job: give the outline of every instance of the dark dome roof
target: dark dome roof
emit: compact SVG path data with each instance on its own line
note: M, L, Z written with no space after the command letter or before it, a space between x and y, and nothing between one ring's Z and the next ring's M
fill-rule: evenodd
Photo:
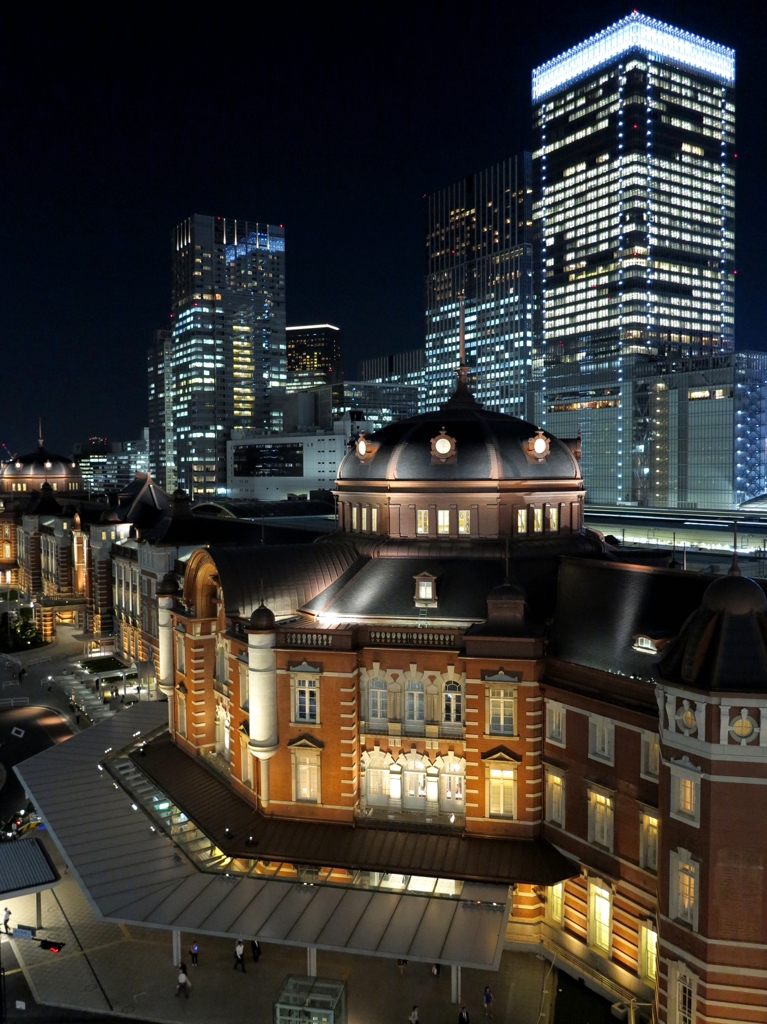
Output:
M249 629L255 631L273 631L275 627L275 616L271 610L262 603L254 609L250 617L249 624Z
M2 467L2 477L9 480L34 476L46 477L57 480L62 478L81 479L81 473L73 458L51 452L40 446L36 451L23 455L19 455Z
M753 579L735 574L722 577L714 581L706 590L703 597L703 606L713 612L722 612L726 611L733 615L743 615L753 612L767 612L767 597L759 585Z
M179 584L175 576L171 573L167 573L160 582L157 587L155 592L157 596L177 596L180 592Z
M579 463L567 443L544 431L550 443L549 454L540 462L527 455L522 444L537 434L538 428L522 419L485 409L466 392L458 393L439 410L389 424L365 439L378 446L372 458L362 461L354 449L347 454L339 467L338 482L357 480L481 480L554 479L581 480ZM448 436L455 439L455 458L444 463L432 457L431 440L443 430Z

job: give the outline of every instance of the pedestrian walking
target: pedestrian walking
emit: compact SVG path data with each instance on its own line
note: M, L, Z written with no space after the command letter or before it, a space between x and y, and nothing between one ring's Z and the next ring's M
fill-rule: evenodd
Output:
M398 959L397 963L401 976L404 977L405 969L407 965L408 961L404 959Z
M417 1005L414 1005L411 1013L408 1018L409 1024L419 1024L419 1018Z
M176 997L179 997L183 990L184 997L188 999L190 990L192 986L186 972L186 966L182 963L179 967L179 972L177 982Z
M486 1017L493 1018L492 1008L493 998L491 990L489 986L485 986L483 997L484 1007L484 1013Z
M250 944L251 948L252 958L254 963L258 963L261 954L260 945L256 939L252 939Z
M3 920L4 929L6 934L10 934L9 921L11 916L11 912L9 908L5 907L4 911Z
M439 977L441 973L441 965L438 963L433 963L431 970L432 976Z
M190 950L191 962L192 966L198 966L198 961L199 945L195 940L191 945Z
M458 1024L470 1024L470 1017L465 1005L463 1005L459 1014L458 1020Z
M241 939L239 939L236 944L235 949L235 956L234 969L236 970L239 965L242 969L242 972L245 973L244 960L244 945Z

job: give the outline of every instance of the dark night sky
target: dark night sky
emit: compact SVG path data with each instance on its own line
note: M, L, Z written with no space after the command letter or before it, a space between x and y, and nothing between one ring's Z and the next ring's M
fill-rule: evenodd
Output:
M120 440L137 435L146 418L145 352L154 329L169 323L170 229L192 212L241 217L286 225L288 323L329 321L342 327L347 376L355 376L358 358L422 345L423 195L530 145L530 73L532 68L630 12L630 4L605 0L584 3L444 2L440 3L336 4L283 3L270 14L266 5L6 4L0 17L3 144L2 346L4 379L0 409L0 439L16 452L33 447L40 412L48 446L69 450L74 442L96 433ZM764 293L765 86L767 71L767 5L746 1L650 0L640 10L737 49L738 99L737 347L767 347Z

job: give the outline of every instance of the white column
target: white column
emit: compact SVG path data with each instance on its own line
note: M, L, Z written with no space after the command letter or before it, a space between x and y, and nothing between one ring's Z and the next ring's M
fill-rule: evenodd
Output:
M277 688L276 656L274 650L277 634L272 630L248 630L248 652L249 750L261 763L261 780L260 798L263 806L269 806L269 785L268 760L278 751Z
M461 967L453 965L451 968L451 1002L455 1004L461 1002Z
M182 959L181 954L181 934L180 930L172 929L172 953L174 966L178 966L181 962Z
M168 721L169 729L173 734L174 724L174 676L173 653L173 636L172 621L170 611L173 604L173 596L158 594L157 600L158 604L159 662L157 671L159 691L168 699Z
M307 975L311 977L316 977L317 973L317 948L309 946L306 951L307 953Z

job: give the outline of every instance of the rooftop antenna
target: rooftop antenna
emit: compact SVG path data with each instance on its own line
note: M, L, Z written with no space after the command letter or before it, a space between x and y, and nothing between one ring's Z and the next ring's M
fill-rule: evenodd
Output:
M39 418L38 441L40 448L43 448L43 443L42 426L41 415Z
M732 563L728 573L731 576L739 576L741 573L738 563L737 556L738 541L737 526L737 520L733 524L733 554Z

